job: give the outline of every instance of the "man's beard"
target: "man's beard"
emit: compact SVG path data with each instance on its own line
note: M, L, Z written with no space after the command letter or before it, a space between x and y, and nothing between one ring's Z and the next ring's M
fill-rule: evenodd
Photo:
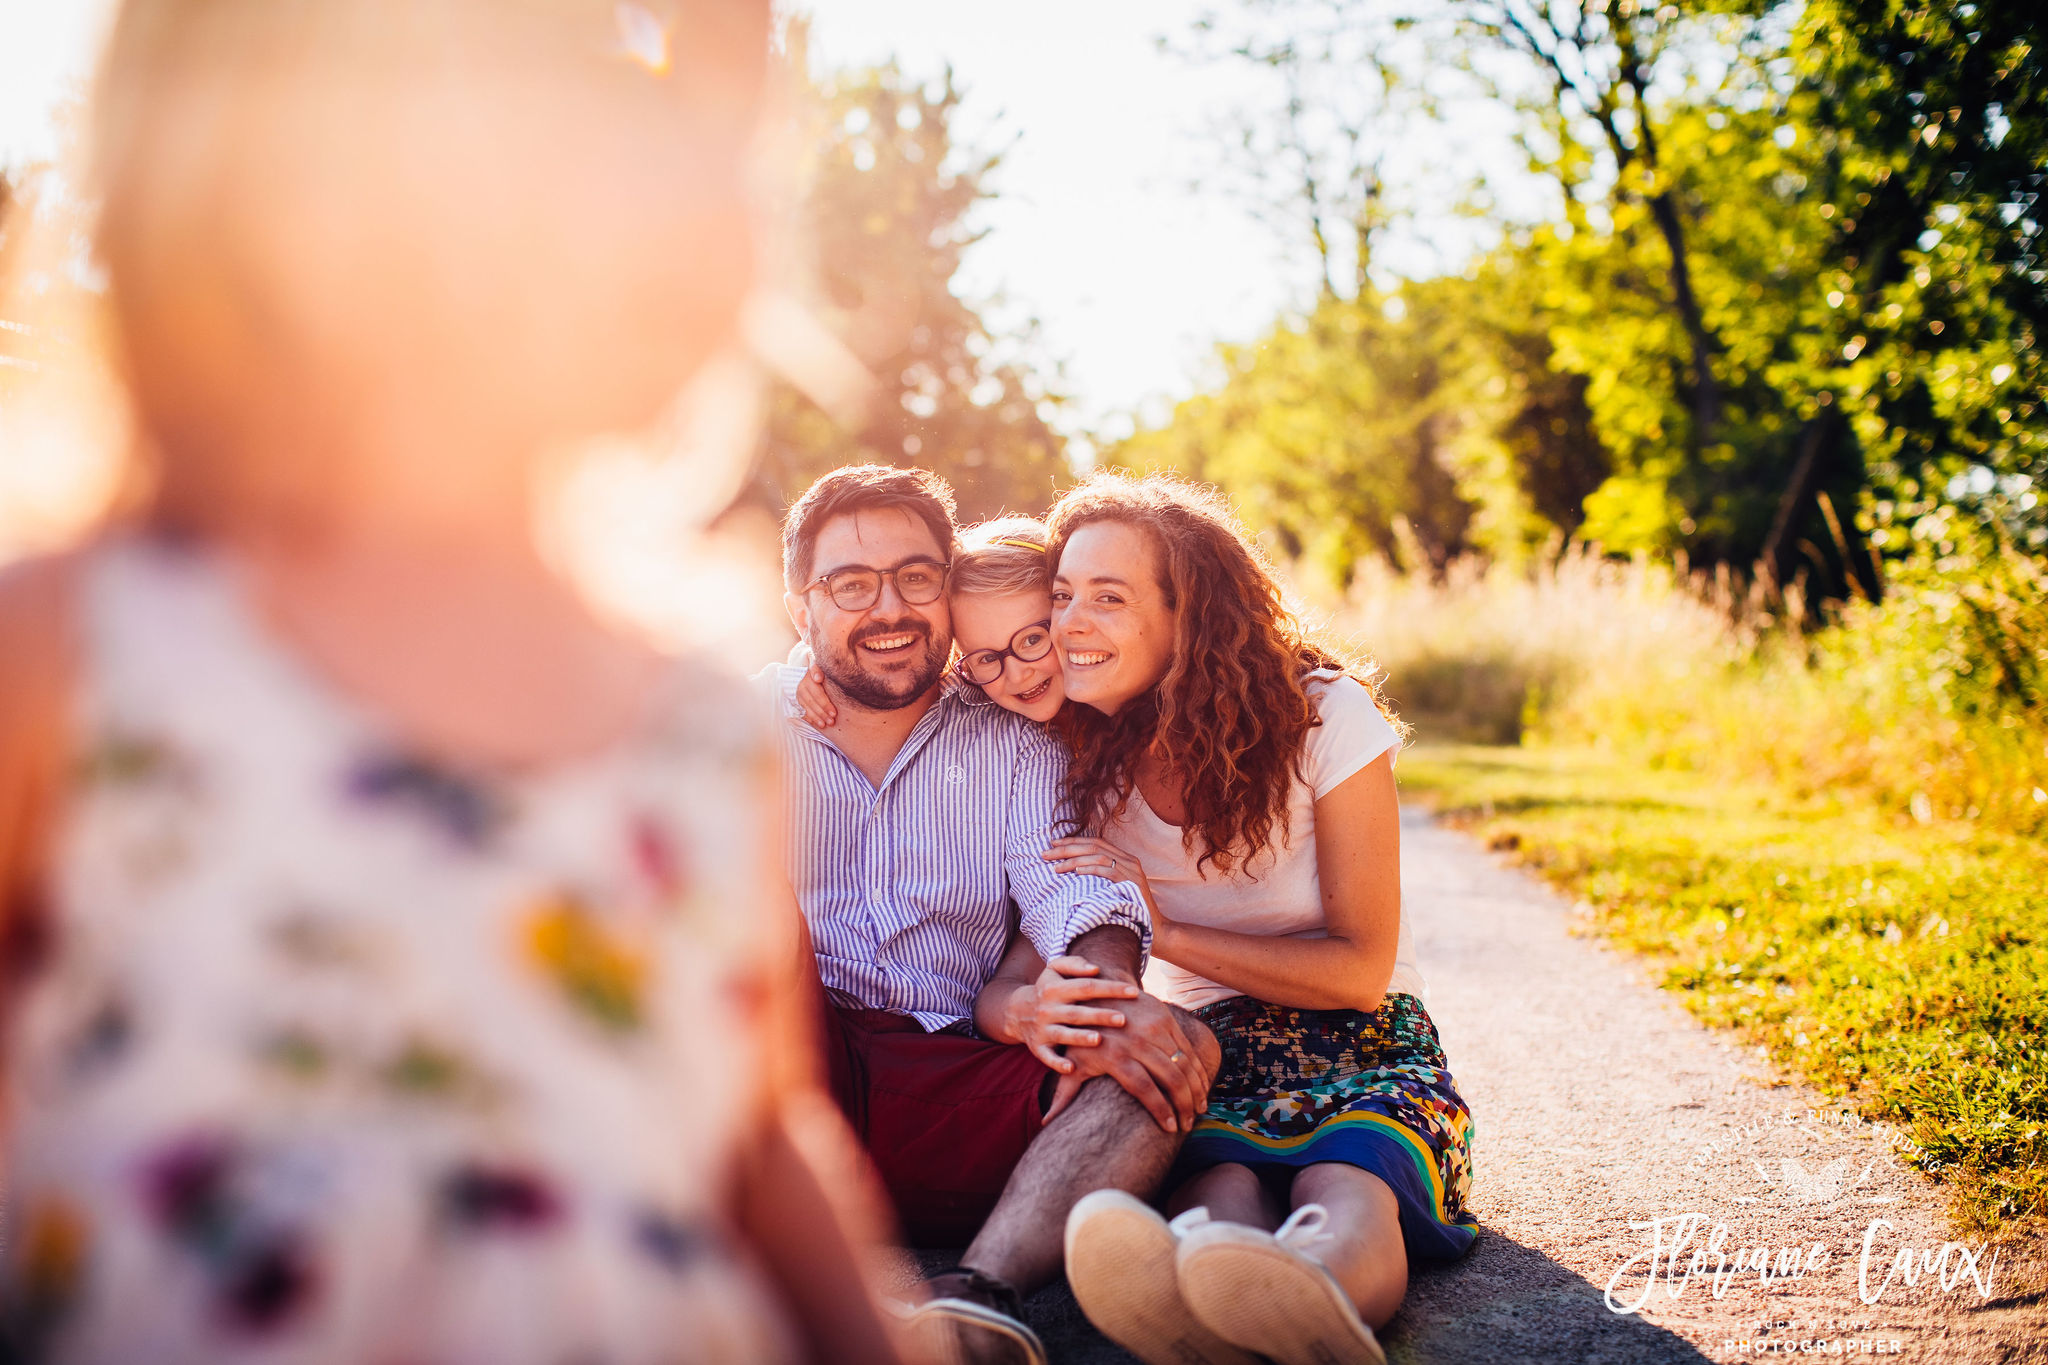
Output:
M829 650L812 641L812 652L823 675L850 701L869 710L893 711L910 705L937 684L951 651L951 638L941 642L924 621L872 624L856 631L842 650ZM860 644L867 639L906 632L918 634L924 638L924 654L917 669L908 675L877 676L866 671L861 660Z

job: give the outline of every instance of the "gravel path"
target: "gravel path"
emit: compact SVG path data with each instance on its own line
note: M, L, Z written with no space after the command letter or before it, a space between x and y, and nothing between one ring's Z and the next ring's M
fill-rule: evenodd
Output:
M1474 1208L1485 1228L1473 1253L1458 1265L1416 1273L1404 1309L1382 1337L1392 1361L1720 1362L1783 1354L1973 1362L2048 1360L2048 1248L2036 1243L1982 1252L1975 1267L1992 1292L1981 1296L1960 1252L1949 1250L1945 1293L1939 1271L1887 1275L1907 1246L1938 1258L1948 1237L1939 1189L1900 1162L1886 1133L1844 1117L1805 1087L1788 1083L1757 1055L1703 1029L1649 980L1642 965L1572 934L1572 907L1526 874L1501 866L1468 838L1413 812L1404 815L1404 897L1445 1050L1478 1125ZM1100 1365L1132 1359L1093 1334L1062 1284L1036 1296L1030 1311L1056 1362ZM1725 1277L1718 1298L1709 1275L1678 1278L1719 1227L1731 1267L1740 1249L1770 1248L1770 1264L1813 1261L1812 1270L1767 1281L1752 1268ZM1676 1275L1660 1263L1654 1285L1643 1271L1654 1218L1669 1238L1682 1235L1695 1215ZM1874 1305L1859 1298L1858 1274L1867 1232L1878 1219L1869 1259Z

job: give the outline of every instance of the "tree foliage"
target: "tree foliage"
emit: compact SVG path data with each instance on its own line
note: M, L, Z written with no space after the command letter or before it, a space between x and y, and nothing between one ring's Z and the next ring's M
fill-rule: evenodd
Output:
M894 65L830 76L812 91L812 157L801 207L801 234L810 270L806 300L875 376L876 390L860 422L843 425L790 388L776 393L757 479L757 495L778 510L820 474L843 463L873 462L922 465L946 475L958 493L964 518L1045 506L1067 468L1063 439L1044 418L1055 397L1010 341L1000 342L952 285L963 255L977 238L972 211L989 194L1000 156L972 153L954 144L953 123L962 96L949 77L930 85L908 79Z
M1328 298L1304 321L1279 327L1257 344L1224 349L1225 382L1217 391L1183 402L1165 429L1142 433L1116 451L1118 463L1141 468L1175 468L1238 493L1246 516L1274 535L1288 556L1306 555L1341 575L1346 565L1369 553L1410 568L1439 571L1451 557L1471 547L1468 532L1476 507L1455 487L1452 448L1464 433L1454 397L1460 387L1446 376L1431 317L1389 317L1385 300L1368 290L1357 299Z
M2048 26L2039 7L2001 3L1906 3L1902 0L1813 0L1802 13L1791 45L1799 80L1795 112L1813 132L1824 178L1819 212L1830 230L1817 287L1828 310L1808 341L1815 390L1835 393L1871 466L1873 530L1891 552L1913 539L1939 546L1965 521L2040 552L2048 547L2048 374L2038 348L2048 317L2048 261L2043 260L2040 198L2048 170Z
M1531 170L1555 188L1555 211L1536 222L1504 223L1501 243L1459 276L1362 288L1355 301L1326 297L1255 345L1226 352L1224 385L1181 406L1165 429L1136 436L1121 458L1181 463L1228 485L1285 544L1321 545L1333 566L1362 551L1403 562L1395 527L1408 526L1429 561L1469 546L1510 554L1559 534L1756 573L1772 584L1803 576L1824 595L1878 595L1884 559L1953 554L1964 540L2048 554L2048 391L2037 344L2048 299L2037 210L2048 149L2040 17L2027 8L1940 0L1809 0L1800 6L1729 0L1650 4L1635 0L1449 0L1408 10L1403 23L1439 23L1430 60L1456 52L1517 115ZM1348 18L1361 31L1387 31L1389 7L1360 0L1245 0L1261 18L1294 13L1317 34Z

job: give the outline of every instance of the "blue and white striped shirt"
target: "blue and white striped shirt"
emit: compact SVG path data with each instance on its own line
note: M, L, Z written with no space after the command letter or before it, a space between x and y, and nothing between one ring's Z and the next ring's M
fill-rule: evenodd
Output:
M1001 961L1015 919L1043 957L1057 956L1081 935L1108 924L1129 927L1149 949L1150 921L1134 886L1054 871L1040 856L1066 827L1066 750L1044 727L988 702L978 690L951 684L913 728L878 789L833 743L801 719L794 697L803 670L774 664L759 679L780 698L786 792L787 870L810 929L822 982L838 1002L910 1015L929 1031L971 1016L973 1001Z

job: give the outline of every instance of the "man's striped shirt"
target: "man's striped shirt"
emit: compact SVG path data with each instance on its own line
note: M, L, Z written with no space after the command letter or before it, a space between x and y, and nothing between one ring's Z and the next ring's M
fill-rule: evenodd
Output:
M1040 855L1067 827L1066 751L1046 728L988 702L980 690L952 685L913 727L878 789L829 739L804 721L793 698L803 670L784 664L763 671L780 700L786 795L787 870L809 927L823 983L836 1002L906 1014L931 1030L971 1017L974 998L995 972L1015 923L1048 960L1090 930L1112 924L1131 928L1149 950L1150 922L1136 888L1084 875L1056 873Z

